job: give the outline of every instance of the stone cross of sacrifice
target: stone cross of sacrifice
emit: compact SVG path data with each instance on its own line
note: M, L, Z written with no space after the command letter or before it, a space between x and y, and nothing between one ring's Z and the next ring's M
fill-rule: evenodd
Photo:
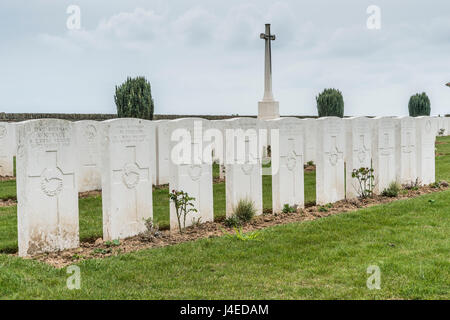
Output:
M271 41L276 39L275 35L270 35L270 24L265 24L265 33L260 33L260 38L265 40L265 84L263 101L273 101L272 84L272 74L271 51Z

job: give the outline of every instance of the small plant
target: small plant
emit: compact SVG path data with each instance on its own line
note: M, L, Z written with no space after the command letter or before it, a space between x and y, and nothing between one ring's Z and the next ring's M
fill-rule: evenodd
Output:
M186 221L187 215L191 213L198 212L194 207L194 203L192 202L196 199L194 197L190 197L187 192L181 191L173 190L169 194L169 199L174 203L176 212L179 229L180 233L182 233L186 226Z
M411 117L426 116L430 116L431 109L430 105L430 101L426 93L424 91L423 93L414 95L410 98L408 106L409 114Z
M233 215L237 217L242 223L248 222L253 218L256 213L256 210L252 201L248 199L240 199L236 207L234 208Z
M421 183L419 179L417 177L415 180L410 182L403 185L403 188L406 190L418 190L421 185Z
M110 248L105 249L99 248L95 248L93 252L96 254L100 254L104 255L107 254L112 253L112 249Z
M318 212L328 212L328 208L325 206L320 206L318 210L320 211Z
M440 182L434 182L430 184L429 187L436 189L436 188L440 188Z
M147 230L143 232L139 235L142 240L149 241L153 241L153 240L161 235L158 224L154 223L152 218L147 218L149 219L144 219L144 223Z
M237 216L233 215L225 219L224 224L228 227L232 228L241 226L242 223Z
M326 89L319 94L316 98L318 113L319 117L326 117L330 116L343 117L344 115L344 102L342 94L339 90L335 89Z
M398 183L396 182L391 182L388 188L384 189L382 192L382 196L389 197L397 197L400 190L400 187Z
M106 241L104 244L108 247L119 246L120 244L120 240L116 239L111 241Z
M372 168L366 168L362 167L358 169L354 169L352 172L352 178L357 179L358 183L358 187L356 191L357 191L359 197L363 199L370 197L373 195L374 183L374 173L373 175L374 169Z
M288 204L284 204L282 212L285 213L296 213L297 211L297 210L296 206L291 206Z
M192 226L196 227L200 226L201 222L201 217L196 218L198 219L193 218L192 221Z
M256 231L256 232L243 233L242 228L237 229L239 228L234 227L235 234L230 234L224 231L227 237L234 239L237 239L243 241L258 241L261 239L257 239L260 237L260 232Z
M314 166L315 165L313 161L309 161L305 164L308 166Z

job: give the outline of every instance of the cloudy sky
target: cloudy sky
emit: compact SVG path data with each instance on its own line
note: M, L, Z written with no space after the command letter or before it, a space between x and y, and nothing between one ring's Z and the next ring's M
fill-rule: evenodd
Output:
M270 23L277 38L273 45L273 89L282 115L316 115L315 97L322 89L330 87L338 88L344 93L345 115L403 115L407 113L408 98L414 93L426 91L432 102L432 114L450 113L450 88L443 85L450 80L450 1L446 0L326 0L304 1L226 0L120 0L1 0L0 8L0 112L115 113L114 88L129 76L143 75L150 81L156 106L155 114L257 114L257 102L263 97L263 75L264 41L258 38L266 23ZM369 29L367 7L377 5L381 11L381 30ZM70 5L80 6L81 29L69 29L66 22L72 16L66 12Z

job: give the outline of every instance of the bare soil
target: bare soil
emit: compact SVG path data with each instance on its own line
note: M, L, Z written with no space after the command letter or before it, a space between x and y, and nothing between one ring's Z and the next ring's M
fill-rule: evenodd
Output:
M16 179L16 177L10 176L0 176L0 182L5 181L17 180Z
M51 265L57 268L61 268L80 261L88 259L98 259L149 248L156 248L204 238L210 238L222 236L227 233L234 233L233 229L226 227L222 221L210 222L187 228L182 234L173 231L165 230L160 231L159 237L151 238L140 235L122 240L116 245L110 242L105 242L101 239L92 239L81 243L79 248L58 252L42 254L27 258L37 260ZM373 198L344 200L329 205L323 206L312 205L295 213L273 213L269 210L265 210L264 214L255 218L250 222L242 226L242 231L247 232L258 230L272 226L296 222L312 220L336 214L358 210L358 209L391 202L402 199L413 198L418 196L448 189L448 183L446 186L442 186L435 188L428 186L421 187L416 190L402 190L397 197L392 197L374 196Z

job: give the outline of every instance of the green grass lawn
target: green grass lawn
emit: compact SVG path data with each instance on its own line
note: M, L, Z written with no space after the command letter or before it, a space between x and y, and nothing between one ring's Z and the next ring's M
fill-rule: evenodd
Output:
M104 259L81 262L82 288L78 291L70 291L65 286L67 275L65 269L58 270L42 263L22 259L4 253L17 251L16 206L0 207L0 253L0 290L0 298L12 299L17 298L141 298L146 299L175 298L234 299L273 298L316 299L329 298L450 299L450 239L450 190L439 193L379 206L308 222L296 223L268 228L261 232L261 241L240 241L226 237L207 239L156 249L151 249ZM101 197L80 199L80 237L84 239L102 237ZM450 180L450 137L438 138L437 152L444 154L436 158L436 175L438 180ZM168 208L167 189L157 189L153 194L155 219L163 226L168 226ZM225 215L225 184L214 184L214 206L216 218ZM381 290L366 289L367 269L368 265L378 265L381 269ZM305 173L305 202L315 201L315 173ZM271 180L267 176L263 178L264 208L271 208ZM1 182L0 195L15 194L15 183Z

